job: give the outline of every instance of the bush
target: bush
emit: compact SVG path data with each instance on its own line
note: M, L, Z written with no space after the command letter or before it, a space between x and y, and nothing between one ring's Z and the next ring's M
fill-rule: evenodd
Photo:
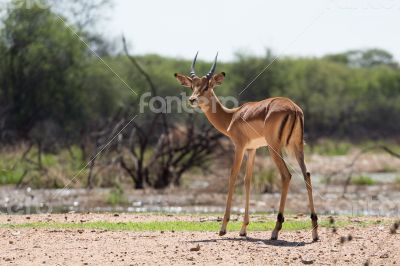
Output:
M316 144L314 145L309 145L305 146L306 150L310 150L311 153L316 153L321 155L332 156L340 156L347 155L350 151L352 146L351 143L342 141L334 140L323 139Z
M365 186L369 186L377 184L375 183L377 182L370 177L369 176L365 176L361 175L362 176L357 176L352 179L352 184L354 185Z
M4 169L0 169L0 185L14 185L18 184L21 179L22 176L23 178L24 173L23 169L19 168L14 170L10 169L2 168Z
M123 190L120 186L117 186L111 190L107 198L106 202L111 205L114 206L127 204L128 202Z
M253 184L253 188L256 193L270 193L275 191L278 187L277 180L279 181L281 179L277 179L277 174L275 170L273 169L270 169L266 170L262 170L262 171L258 173L254 173Z

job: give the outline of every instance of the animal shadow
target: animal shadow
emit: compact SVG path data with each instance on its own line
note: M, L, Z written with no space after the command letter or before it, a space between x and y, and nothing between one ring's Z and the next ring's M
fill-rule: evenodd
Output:
M211 239L197 240L189 241L187 242L194 243L208 243L222 241L231 241L248 242L268 246L272 246L291 247L300 247L314 243L312 242L296 241L278 240L262 239L258 238L246 237L237 238L229 237L221 237L223 238Z

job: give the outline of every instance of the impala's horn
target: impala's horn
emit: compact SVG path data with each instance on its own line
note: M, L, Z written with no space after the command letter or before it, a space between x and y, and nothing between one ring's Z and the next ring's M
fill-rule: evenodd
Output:
M218 53L217 52L213 66L211 68L210 72L206 75L207 79L209 79L210 80L214 74L216 69L218 57Z
M190 75L191 79L192 78L196 77L195 68L196 63L198 54L199 53L198 51L192 63Z

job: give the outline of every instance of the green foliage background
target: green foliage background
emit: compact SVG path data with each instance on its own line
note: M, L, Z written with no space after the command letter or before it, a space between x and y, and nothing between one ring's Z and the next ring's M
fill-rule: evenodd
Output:
M90 131L90 126L110 119L117 110L122 109L138 112L138 104L140 95L149 90L148 84L122 53L107 51L107 41L86 30L74 28L94 49L98 49L106 63L137 92L138 97L126 86L96 57L87 48L62 22L57 14L48 9L33 8L27 9L14 7L9 9L0 27L0 99L3 128L1 138L6 141L30 138L35 130L43 133L43 126L47 130L51 124L53 129L50 134L64 140L71 141L79 137L79 132ZM227 72L226 84L218 88L217 94L236 97L242 102L261 100L268 97L281 96L289 97L296 101L304 110L306 118L306 132L308 141L314 141L322 137L350 139L354 140L396 138L400 133L400 72L398 64L389 52L378 49L350 51L318 58L300 58L288 57L280 58L274 62L275 55L268 49L264 56L254 56L239 52L232 62L220 62L217 70ZM144 55L135 57L152 77L161 96L178 96L184 88L179 87L172 74L176 72L187 73L190 61L181 59L164 57L159 55ZM246 86L271 62L271 66L248 89L241 93ZM198 73L206 73L211 63L200 61L198 65ZM169 117L177 123L181 121L182 115L172 113Z

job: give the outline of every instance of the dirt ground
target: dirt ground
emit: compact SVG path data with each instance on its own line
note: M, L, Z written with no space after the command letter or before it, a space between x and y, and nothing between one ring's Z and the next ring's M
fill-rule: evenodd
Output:
M219 237L216 232L138 232L95 230L10 229L0 228L0 265L166 265L236 265L240 264L259 265L281 265L285 264L296 265L362 265L369 260L369 265L400 265L400 234L389 234L389 225L373 225L366 227L351 225L344 228L339 228L336 234L330 229L320 227L320 240L315 243L311 243L311 232L307 230L299 231L282 231L279 241L269 241L270 232L256 232L250 231L247 238L239 237L238 232L229 232L225 237ZM110 221L114 222L137 221L152 221L156 220L169 221L183 220L196 221L203 218L198 216L144 215L126 215L122 214L116 217L111 214L69 214L63 215L0 216L0 224L13 224L40 221L77 222L82 221ZM346 237L346 241L342 245L339 241L342 236ZM199 251L191 251L192 248L197 248L199 244ZM364 219L378 220L376 218L359 218ZM352 237L351 241L347 241L348 235Z

